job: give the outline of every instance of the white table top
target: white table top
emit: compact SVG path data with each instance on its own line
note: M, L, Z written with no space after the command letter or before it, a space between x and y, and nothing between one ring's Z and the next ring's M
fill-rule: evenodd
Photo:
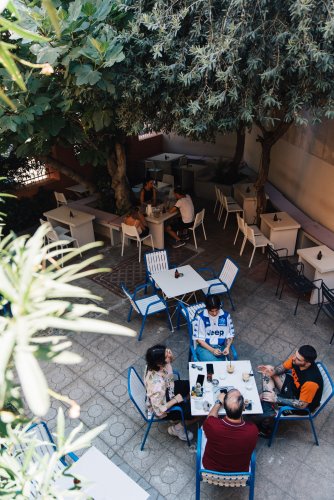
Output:
M330 249L324 245L320 245L322 246L318 246L307 248L297 250L297 253L301 258L307 262L313 267L320 273L325 273L334 271L334 251ZM322 259L318 261L317 256L320 250L322 254Z
M68 472L81 479L83 483L88 484L80 490L95 500L108 500L112 499L133 500L146 500L150 495L139 486L126 474L95 447L93 445L88 451L81 456L78 461L73 463ZM62 476L55 484L59 492L73 486L73 479Z
M189 265L177 267L179 273L183 273L183 277L175 278L175 269L171 269L166 271L162 271L151 275L152 279L156 282L168 299L171 298L187 294L202 289L207 288L208 286L205 280Z
M81 184L77 184L68 187L65 189L79 194L83 194L89 191L88 189Z
M285 212L276 212L272 213L260 214L261 219L269 226L271 230L275 231L279 231L291 229L298 229L302 226L298 222L293 219L290 215ZM273 220L276 213L278 220L276 221Z
M64 205L55 209L48 211L43 214L45 217L53 219L65 224L75 227L86 223L95 219L95 216L84 212L82 212L69 206ZM70 211L73 215L73 217L70 216Z
M213 380L215 379L219 381L218 387L237 388L247 401L252 401L252 410L244 410L243 414L262 414L263 412L254 376L250 377L249 382L245 383L242 379L242 372L253 373L251 363L248 359L241 361L231 361L235 369L233 374L227 373L226 368L229 363L228 361L217 361L212 363L214 368ZM189 379L191 388L196 385L197 378L199 374L203 374L205 378L203 386L204 391L203 398L197 398L191 397L191 412L193 416L206 415L210 412L205 411L200 401L207 401L210 405L210 410L213 405L215 400L217 399L213 384L207 381L206 377L207 373L206 368L207 362L189 362ZM192 368L193 364L204 368L200 371L196 368ZM221 407L219 414L225 414L225 410ZM195 407L199 404L200 408ZM217 393L220 391L217 388Z
M147 160L165 162L170 162L175 161L179 159L184 156L186 156L184 154L168 153L162 153L158 155L157 155L147 158Z

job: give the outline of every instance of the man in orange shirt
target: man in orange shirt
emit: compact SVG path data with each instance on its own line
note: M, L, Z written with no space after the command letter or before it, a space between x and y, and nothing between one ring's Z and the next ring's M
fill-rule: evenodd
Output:
M320 372L315 362L317 355L316 349L309 345L303 345L289 358L282 364L275 367L268 365L259 365L258 370L262 373L263 383L263 390L261 397L263 402L290 406L298 410L298 413L303 413L307 407L312 413L320 404L323 388L323 380Z

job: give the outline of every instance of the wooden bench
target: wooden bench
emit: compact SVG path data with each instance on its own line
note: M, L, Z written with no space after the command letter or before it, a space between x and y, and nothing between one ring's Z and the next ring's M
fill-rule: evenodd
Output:
M325 245L334 251L334 233L309 217L291 202L276 188L270 183L266 181L265 188L265 192L269 197L272 204L280 211L286 212L292 217L301 225L302 231L300 242L300 248L308 247L310 242L316 245Z
M68 204L71 207L76 208L81 211L95 216L95 220L93 222L94 230L95 232L104 236L110 237L111 246L115 246L115 245L119 239L116 235L120 232L121 228L121 224L123 221L123 217L119 217L118 215L97 209L86 204L91 202L92 196L72 202ZM86 203L81 202L86 199Z

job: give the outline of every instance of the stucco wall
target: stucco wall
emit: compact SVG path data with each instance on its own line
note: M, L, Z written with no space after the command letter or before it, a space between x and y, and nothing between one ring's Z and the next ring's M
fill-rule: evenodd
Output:
M218 134L214 143L192 141L186 138L172 134L168 135L163 134L163 150L172 153L180 153L201 156L207 156L227 158L233 157L235 148L236 140L235 134L224 135Z
M334 148L334 135L328 132L333 128L333 123L327 123L315 129L309 128L303 131L290 130L286 138L281 139L272 149L269 180L290 200L313 219L334 232L334 165L332 161ZM246 135L245 160L254 170L258 169L262 147L256 142L257 130L255 126L251 133Z

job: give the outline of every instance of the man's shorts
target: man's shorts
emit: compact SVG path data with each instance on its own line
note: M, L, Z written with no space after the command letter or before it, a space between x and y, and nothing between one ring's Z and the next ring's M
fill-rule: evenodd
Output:
M193 222L188 223L184 223L181 218L178 218L172 225L171 223L171 227L174 232L181 231L189 228L193 226Z

